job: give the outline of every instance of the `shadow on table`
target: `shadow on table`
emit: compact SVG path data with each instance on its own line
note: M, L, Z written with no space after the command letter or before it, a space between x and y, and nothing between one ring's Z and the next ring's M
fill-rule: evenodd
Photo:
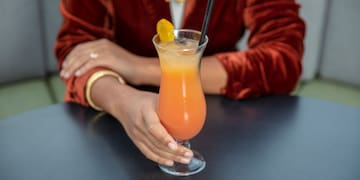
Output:
M274 97L264 97L255 99L235 101L227 98L219 98L214 96L207 97L208 110L207 122L202 132L192 141L193 147L202 152L208 163L213 165L209 165L205 170L207 174L206 178L221 179L225 177L218 173L219 167L223 173L226 168L226 177L237 177L240 173L244 179L253 179L258 172L250 171L256 169L262 171L259 164L267 160L267 156L271 156L278 146L276 144L283 141L293 128L298 120L299 101L297 97L282 96Z
M202 153L206 157L207 165L203 173L186 178L212 179L221 179L225 177L237 177L240 171L243 176L252 178L254 172L248 172L249 166L259 166L255 163L261 162L275 151L277 146L272 146L278 141L282 141L287 135L292 128L293 124L297 119L298 101L297 97L275 97L237 101L217 96L207 96L207 119L204 128L197 137L192 140L192 147ZM88 134L101 142L103 148L107 148L110 154L104 154L112 158L116 158L116 162L120 164L119 167L124 168L123 173L132 173L131 177L136 176L136 179L176 179L178 178L166 175L159 170L156 164L146 159L131 141L126 134L120 123L111 116L105 113L99 113L87 108L83 108L78 106L74 106L69 109L81 127L85 128ZM234 167L234 162L243 162Z
M110 115L104 112L97 112L91 109L82 107L77 105L68 107L68 109L74 117L74 118L80 126L86 130L86 132L91 139L91 141L96 141L100 144L101 152L105 150L109 153L102 156L108 155L108 158L115 158L118 165L122 170L123 174L127 174L132 179L157 179L162 178L171 179L176 177L169 176L161 172L156 164L146 158L137 148L128 137L120 123L114 118Z

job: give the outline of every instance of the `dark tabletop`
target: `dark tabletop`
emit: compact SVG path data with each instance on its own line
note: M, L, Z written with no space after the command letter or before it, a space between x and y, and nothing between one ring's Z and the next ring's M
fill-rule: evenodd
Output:
M155 163L148 160L139 152L126 135L120 124L109 115L100 114L90 109L74 104L62 103L22 114L0 121L0 180L66 180L71 179L78 180L175 179L181 179L222 180L226 179L253 180L305 180L310 179L323 180L360 180L360 110L352 107L306 98L286 96L267 97L250 100L236 101L217 96L207 96L208 113L206 123L200 134L192 140L192 147L203 154L207 162L206 169L199 174L184 178L178 178L167 175L160 171Z

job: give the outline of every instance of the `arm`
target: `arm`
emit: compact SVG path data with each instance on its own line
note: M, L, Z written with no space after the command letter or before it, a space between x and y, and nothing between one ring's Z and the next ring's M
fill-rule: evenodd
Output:
M272 1L258 0L248 0L246 8L244 12L245 24L251 33L248 43L249 50L243 51L221 53L203 58L201 66L201 75L204 92L212 94L224 94L231 98L238 99L255 97L264 95L277 94L287 94L291 92L295 86L301 74L301 60L303 53L303 45L305 25L298 15L299 6L292 0L276 0ZM146 61L148 65L140 71L140 84L149 83L153 85L159 85L160 78L158 60L154 58Z
M156 107L157 95L152 93L137 90L125 84L120 84L114 76L104 76L96 80L90 87L86 87L88 79L97 71L107 69L103 67L98 67L90 69L80 76L76 76L72 74L63 76L63 81L66 83L67 87L65 100L75 102L87 106L88 104L85 94L85 89L90 88L91 92L90 96L94 103L117 118L124 128L128 136L144 155L151 160L170 166L176 161L183 163L189 163L192 153L190 150L182 146L177 146L173 138L169 135L161 124L156 112ZM57 41L55 50L60 71L66 66L73 66L63 62L70 62L65 59L72 59L72 63L86 62L92 50L88 45L98 45L98 43L90 43L102 38L112 39L113 33L109 24L110 20L108 14L112 12L110 4L103 4L96 0L63 0L61 3L61 9L64 19ZM110 56L100 58L111 58ZM104 41L96 41L101 43Z
M298 15L299 6L292 0L276 0L272 1L256 0L248 0L244 14L245 24L251 33L248 43L249 51L242 51L216 54L215 56L204 57L201 66L201 74L203 86L206 93L224 94L229 97L237 99L253 97L272 94L288 94L295 86L301 74L301 60L303 52L303 44L305 25ZM134 67L134 71L125 75L125 79L132 79L133 84L140 85L142 84L159 85L160 79L160 70L157 58L152 58L144 60L140 60L137 65L128 67ZM92 67L100 66L113 67L126 67L123 65L107 65L102 60L96 63L92 63ZM125 70L120 70L116 72L125 72ZM144 57L136 57L140 59ZM87 71L85 67L83 71Z
M63 20L57 39L55 47L55 54L58 60L59 71L63 69L63 63L66 58L74 48L76 49L77 45L105 37L106 38L112 39L113 33L110 28L110 24L104 22L107 10L105 6L98 1L84 1L62 0L60 4L60 10L63 16ZM80 77L76 77L72 75L68 79L62 78L66 85L65 101L75 102L87 106L87 102L85 98L85 86L87 81L92 74L97 71L104 68L96 68Z
M228 78L226 87L223 89L226 96L237 99L253 97L272 94L288 94L293 90L301 74L302 69L301 64L301 60L303 53L303 43L305 31L305 25L298 15L299 6L292 0L276 0L272 1L258 0L248 0L244 16L245 20L245 24L251 33L248 42L249 51L224 53L217 54L216 56L224 66L226 70Z

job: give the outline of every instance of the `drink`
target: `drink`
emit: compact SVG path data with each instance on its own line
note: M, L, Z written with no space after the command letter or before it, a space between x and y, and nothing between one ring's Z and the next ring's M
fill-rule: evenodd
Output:
M163 31L165 36L165 41L161 41L159 35L155 35L153 39L160 61L161 71L161 79L159 96L158 113L162 124L173 137L182 145L190 148L189 140L198 134L202 128L205 121L206 111L206 104L204 95L201 84L199 71L200 65L200 59L207 43L207 37L204 43L199 46L200 32L192 30L174 30L172 35L167 31ZM177 176L186 176L198 173L205 168L206 163L201 154L193 150L194 155L189 164L176 163L171 167L159 165L160 169L169 174ZM159 29L164 28L167 30L166 21L165 25L160 23Z
M163 50L159 54L161 69L161 80L159 98L159 105L158 110L160 119L163 125L174 138L182 141L190 139L199 133L205 121L206 109L206 105L200 80L199 73L199 61L201 54L196 52L198 41L188 39L181 43L172 42L161 44L160 45Z

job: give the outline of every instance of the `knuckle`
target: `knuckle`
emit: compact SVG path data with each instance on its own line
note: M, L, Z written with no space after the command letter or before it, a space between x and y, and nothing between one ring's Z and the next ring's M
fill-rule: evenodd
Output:
M155 124L151 124L147 125L147 127L148 131L152 134L156 134L157 133L157 129Z
M65 69L68 69L66 70L70 72L74 71L74 67L72 66L73 65L69 66Z
M76 60L74 60L70 66L71 66L71 68L75 69L79 67L81 65L81 61L83 60L78 59Z
M155 160L155 162L162 164L165 164L165 159L164 159L160 157L156 157Z
M170 142L168 138L166 137L168 136L161 136L160 139L161 142L166 145Z
M82 61L79 59L77 60L75 60L71 63L70 68L75 69L79 67L81 65L79 61Z
M132 128L131 127L130 132L134 138L139 138L140 134L139 132L136 128Z
M74 53L69 53L66 57L63 63L63 65L68 65L74 58Z
M96 60L91 60L93 61L89 61L85 64L82 66L86 69L87 67L87 69L95 65L96 65L97 61L96 63Z
M79 44L75 46L73 50L74 51L78 52L83 50L84 48L83 49L84 44Z
M133 124L134 127L137 128L141 127L141 123L138 121L134 121Z
M142 127L143 124L141 120L140 119L136 119L133 123L134 123L134 126L138 128Z
M171 158L178 162L182 162L183 160L181 157L177 156L176 157L175 155Z
M89 62L85 64L80 67L81 70L84 71L88 69L91 69L89 68L93 65L89 63L91 62Z
M153 132L149 132L162 144L166 144L170 142L169 141L166 135L159 133L161 132L154 131Z
M151 134L162 143L166 144L169 143L169 139L167 135L168 134L163 133L160 129L155 126L157 125L150 125L148 128L148 130L150 133Z
M152 134L152 135L160 140L161 140L165 137L164 136L161 132L157 126L158 125L152 124L148 125L147 124L147 129L150 134Z

